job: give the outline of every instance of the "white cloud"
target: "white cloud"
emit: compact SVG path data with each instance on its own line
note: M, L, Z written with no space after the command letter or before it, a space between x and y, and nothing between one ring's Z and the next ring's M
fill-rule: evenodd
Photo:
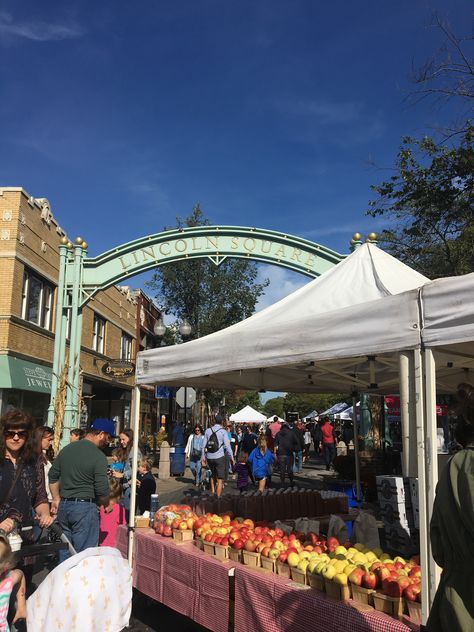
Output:
M259 311L275 303L304 285L311 280L300 274L286 270L280 267L269 265L262 265L259 271L259 280L261 281L266 278L270 279L270 284L266 289L265 294L261 296L255 310Z
M6 12L0 12L0 35L12 38L21 38L37 42L58 41L76 38L83 35L83 31L78 25L71 23L72 24L49 23L41 21L35 21L15 22L10 14Z

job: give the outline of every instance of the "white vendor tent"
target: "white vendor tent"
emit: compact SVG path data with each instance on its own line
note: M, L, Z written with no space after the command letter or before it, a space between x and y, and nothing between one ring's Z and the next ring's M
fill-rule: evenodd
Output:
M318 411L314 410L310 412L303 418L303 421L309 421L318 418L319 414Z
M357 402L355 391L387 394L400 391L403 439L417 447L409 453L415 457L415 470L408 470L419 478L420 526L423 600L422 619L424 623L436 589L438 571L430 554L428 532L437 476L436 453L436 390L453 393L457 382L472 381L474 362L474 274L431 282L371 244L365 244L331 270L271 307L228 329L179 346L146 351L138 354L136 384L188 385L309 392L354 392L353 403ZM135 386L134 395L139 401L139 388Z
M426 278L370 243L366 243L329 271L273 305L245 320L222 331L179 345L144 351L138 354L136 380L138 384L179 385L236 389L262 389L278 391L307 392L351 391L355 388L362 390L374 382L371 378L374 366L368 363L368 357L399 350L417 348L420 343L419 315L416 288L428 282ZM394 363L385 362L374 368L384 373L382 392L390 392L398 382L398 361L395 357ZM405 290L414 290L401 300L396 295Z
M234 423L261 423L267 421L266 415L265 415L253 409L249 404L239 411L229 416L230 421Z
M266 419L268 420L266 421L273 422L275 418L276 416L279 423L284 423L284 419L283 419L277 415L272 415Z

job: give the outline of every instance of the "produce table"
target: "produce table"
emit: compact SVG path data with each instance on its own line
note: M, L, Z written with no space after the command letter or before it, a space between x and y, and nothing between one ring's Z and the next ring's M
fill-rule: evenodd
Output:
M308 632L308 630L326 632L346 630L352 632L410 632L410 628L403 623L380 612L361 612L343 602L336 601L322 593L309 588L299 587L288 580L271 573L265 573L237 564L235 570L235 623L234 632L254 632L261 629L267 632Z
M229 570L235 566L235 605L234 632L306 632L310 631L339 632L346 630L353 632L408 632L418 628L375 611L361 612L343 602L339 602L315 590L303 587L277 575L230 562L224 563L201 551L192 543L176 544L171 539L158 536L150 529L136 529L133 562L133 585L141 592L215 632L228 632L229 610ZM118 532L116 545L123 555L127 555L127 528L122 526Z
M158 536L150 529L136 529L134 541L133 585L142 593L184 615L215 632L228 632L229 608L229 580L228 576L229 566L198 550L193 543L177 544L171 539ZM122 525L117 534L117 546L124 556L127 550L127 529Z

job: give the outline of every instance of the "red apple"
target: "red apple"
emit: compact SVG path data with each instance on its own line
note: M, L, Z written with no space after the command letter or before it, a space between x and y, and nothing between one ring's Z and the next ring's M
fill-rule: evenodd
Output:
M285 552L281 552L279 556L278 555L278 560L283 563L287 563L288 553L286 550Z
M329 552L334 552L335 549L340 545L338 540L334 537L331 537L327 539L327 548Z
M262 556L267 557L269 557L270 550L271 550L269 546L264 546L264 548L260 551L258 551L258 546L257 548L257 552L261 552Z
M251 540L248 540L245 542L244 549L250 552L255 552L256 548L257 548L257 544L255 541Z
M405 588L403 592L404 597L409 601L413 602L417 600L418 595L421 595L421 585L416 583L412 583Z
M416 565L412 567L409 572L409 577L421 577L421 567L417 565Z
M348 579L350 582L356 585L361 586L362 582L362 579L364 575L364 571L360 568L356 568L349 574Z
M236 539L232 544L232 547L237 550L241 550L244 546L244 541L240 539Z
M169 525L165 525L163 529L163 536L167 537L171 537L172 535L172 529Z
M284 532L280 529L279 528L275 529L275 535L280 538L282 538L284 536Z
M366 588L369 589L375 589L377 585L377 578L375 574L375 573L368 571L363 574L362 579L361 585Z

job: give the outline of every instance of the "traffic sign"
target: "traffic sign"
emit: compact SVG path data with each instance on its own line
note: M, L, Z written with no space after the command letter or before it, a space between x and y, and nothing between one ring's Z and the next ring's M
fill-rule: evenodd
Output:
M188 387L180 387L176 393L176 401L179 406L183 408L185 407L191 407L195 403L196 399L196 392L194 388Z

